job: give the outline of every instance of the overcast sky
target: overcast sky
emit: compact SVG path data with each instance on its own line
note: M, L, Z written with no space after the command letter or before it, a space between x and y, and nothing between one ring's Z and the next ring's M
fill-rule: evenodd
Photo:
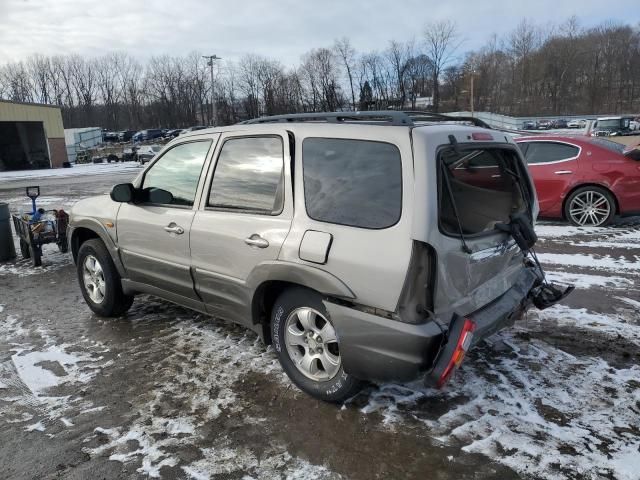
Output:
M449 18L457 22L463 41L461 53L481 46L494 34L507 34L524 16L542 26L561 22L575 13L583 26L593 26L607 19L639 25L640 21L640 5L637 0L575 0L489 0L483 1L461 0L272 0L0 0L0 62L23 59L34 53L50 54L66 54L73 53L98 55L114 51L123 51L143 59L156 54L183 55L195 50L205 54L217 54L225 59L234 60L247 53L257 53L278 59L288 66L297 64L302 54L312 48L331 45L336 38L347 36L359 51L383 50L390 39L405 40L412 38L419 40L425 23Z

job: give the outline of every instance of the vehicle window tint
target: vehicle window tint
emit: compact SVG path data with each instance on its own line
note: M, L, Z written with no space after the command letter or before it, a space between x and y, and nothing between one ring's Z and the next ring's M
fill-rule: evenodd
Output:
M398 221L401 213L402 191L401 158L397 146L381 142L341 139L317 138L308 138L303 141L303 171L306 209L309 216L315 220L358 227L377 229L389 227Z
M528 164L544 163L562 160L572 158L577 156L579 152L578 148L572 145L554 142L528 142L529 144L525 156Z
M178 145L168 151L152 165L145 175L142 187L144 191L149 192L153 189L161 189L170 192L174 198L171 204L189 206L193 205L198 182L201 172L211 141L200 141Z
M251 137L231 139L225 142L219 155L209 195L208 206L220 208L225 208L271 214L277 214L282 210L283 202L283 176L284 154L282 140L278 137Z

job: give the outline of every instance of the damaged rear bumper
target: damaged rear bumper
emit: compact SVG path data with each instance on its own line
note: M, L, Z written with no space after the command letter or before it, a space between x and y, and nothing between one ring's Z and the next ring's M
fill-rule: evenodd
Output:
M466 349L501 329L513 324L531 304L541 282L541 274L536 267L523 268L514 285L502 295L481 309L465 317L446 318L415 325L380 317L351 307L327 301L324 302L337 333L343 365L346 372L364 380L395 381L412 380L427 369L425 380L428 384L435 385L439 377L438 372L448 364L457 339L452 338L457 318L470 319L474 322L473 341L467 342Z

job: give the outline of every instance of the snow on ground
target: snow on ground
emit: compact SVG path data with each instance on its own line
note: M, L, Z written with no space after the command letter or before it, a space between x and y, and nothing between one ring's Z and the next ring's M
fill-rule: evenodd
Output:
M588 289L594 287L603 287L619 289L625 289L633 286L634 282L630 279L618 276L593 275L551 270L547 269L545 272L547 280L550 282L568 285L573 285L577 288L582 289Z
M17 180L34 179L39 179L55 177L59 178L92 175L99 175L130 172L135 172L135 170L141 170L142 166L136 162L120 162L118 163L88 164L77 164L70 168L43 169L37 170L11 171L0 172L0 183L8 182Z
M573 237L577 235L597 235L610 232L610 230L605 227L581 227L566 225L557 225L540 223L535 226L536 233L541 239L554 238L560 238Z
M15 248L17 255L15 259L8 262L0 263L0 277L7 275L16 275L20 277L24 277L41 274L45 272L55 271L68 265L73 261L69 253L64 254L60 252L57 244L45 244L42 248L43 252L42 257L42 266L38 267L34 267L31 259L23 259L20 252L18 240L14 235Z
M13 423L30 420L36 416L40 419L38 424L43 424L43 428L52 421L59 420L66 426L73 424L67 417L78 407L85 409L95 407L92 403L79 396L78 387L91 382L102 369L112 364L101 355L105 350L104 346L98 342L81 339L73 344L56 344L49 331L43 327L33 328L25 327L17 315L9 315L0 320L0 330L4 339L10 342L14 353L9 360L0 364L0 381L5 386L0 393L0 419ZM91 348L91 353L86 352L87 347ZM34 430L27 426L28 431Z
M198 444L208 423L222 415L238 417L244 424L251 423L260 424L264 420L246 415L233 386L250 371L272 376L275 380L289 385L272 350L266 349L254 334L240 328L203 323L196 314L193 319L178 319L170 324L170 332L164 335L153 347L169 352L161 365L155 367L156 388L140 403L131 407L137 416L132 424L96 429L96 437L105 442L96 447L88 447L83 450L93 456L107 456L111 460L125 463L138 459L142 464L138 472L153 478L159 477L162 466L176 466L179 461L174 451L184 444ZM224 434L220 438L208 439L209 446L200 450L201 458L181 467L190 478L208 479L220 474L232 475L238 472L252 472L245 478L272 479L287 478L323 479L337 477L324 466L311 464L288 454L285 446L275 444L265 445L265 451L259 459L250 449L237 446ZM143 329L149 322L158 321L158 303L153 302L155 306L145 308L156 313L146 314L134 323L137 328ZM175 307L161 305L160 310L170 317ZM137 355L148 356L150 347L144 344ZM179 410L172 407L180 404Z
M615 258L608 255L602 256L597 256L586 254L567 254L545 253L541 253L537 255L542 264L560 265L564 267L570 266L594 269L615 272L620 272L620 271L633 273L640 272L640 258L636 255L634 261L629 260L624 257Z
M362 409L363 413L379 412L391 427L411 420L424 424L432 436L446 444L462 443L464 451L483 454L510 467L521 474L545 479L612 478L619 480L637 480L637 469L629 459L640 447L640 439L636 433L640 427L640 413L636 404L640 399L640 366L616 369L600 358L576 357L539 340L528 338L527 329L521 327L513 331L503 331L475 350L445 390L437 391L424 387L420 381L402 385L389 384L380 386L370 393L368 402ZM434 414L440 407L448 405L444 414ZM565 312L557 311L549 315L560 316ZM639 337L640 329L635 325L635 336Z

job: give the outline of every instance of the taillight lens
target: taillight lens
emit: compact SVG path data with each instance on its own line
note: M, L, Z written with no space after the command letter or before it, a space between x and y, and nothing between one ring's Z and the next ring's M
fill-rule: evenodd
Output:
M446 383L452 374L462 363L466 354L472 343L473 335L476 325L471 319L465 318L463 326L454 351L446 367L437 382L437 387L440 388Z

